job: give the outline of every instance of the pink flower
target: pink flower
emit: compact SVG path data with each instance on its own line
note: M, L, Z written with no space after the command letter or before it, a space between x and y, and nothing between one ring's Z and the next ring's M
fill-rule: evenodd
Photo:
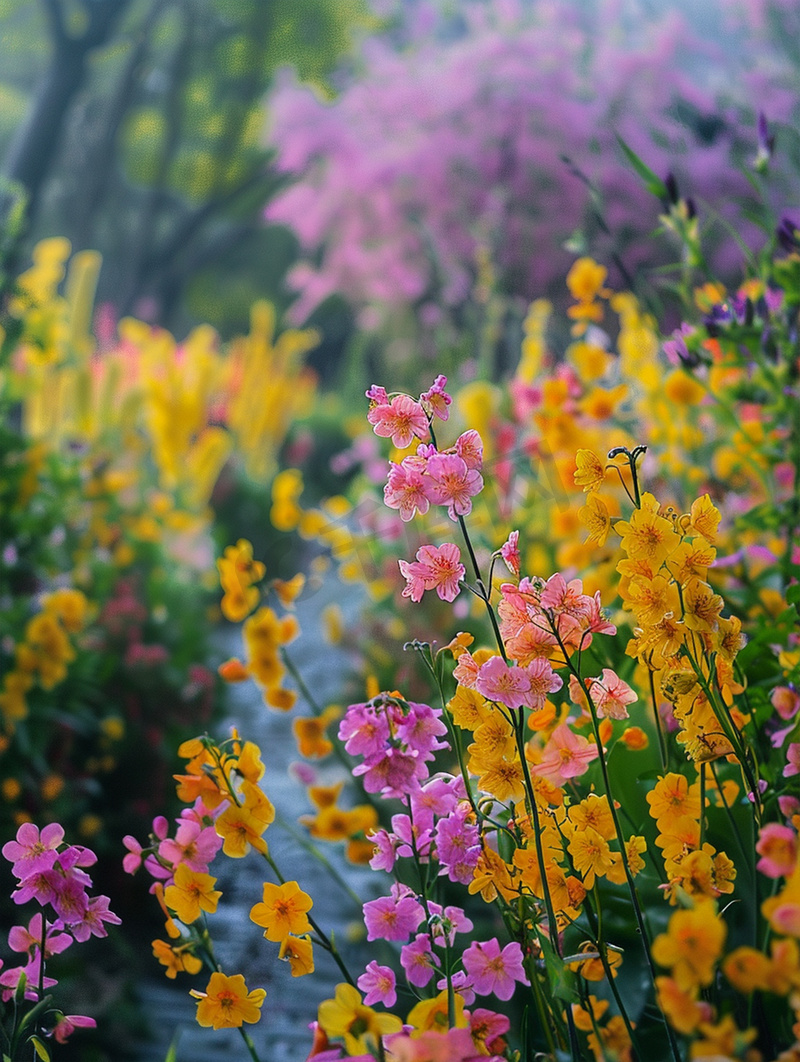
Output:
M46 824L41 831L32 823L25 822L17 830L16 840L7 842L2 849L3 856L13 864L12 871L17 878L21 879L51 868L55 863L58 849L64 838L64 828L57 823Z
M785 720L789 720L793 718L800 709L800 693L790 686L779 686L772 690L770 696L773 706L780 717Z
M482 848L478 826L466 822L467 812L457 809L448 817L440 819L436 827L436 841L438 858L442 868L441 873L446 873L451 881L467 885L472 881Z
M800 743L795 742L790 744L787 750L787 764L784 769L783 776L788 777L795 775L800 774Z
M135 873L142 863L143 848L136 839L130 835L126 835L123 839L123 844L129 853L123 859L123 868L126 873L131 874Z
M409 984L419 987L427 985L434 975L434 967L439 965L439 961L432 952L429 934L417 934L412 942L402 947L400 961Z
M444 422L449 418L449 407L452 401L452 397L444 389L447 382L447 376L439 374L431 388L420 396L420 402L428 413L435 415Z
M549 660L542 658L533 659L525 668L530 685L529 707L535 710L539 710L543 707L548 693L555 692L563 686L563 680L554 672Z
M454 454L436 453L428 459L427 473L430 479L428 497L436 504L447 505L450 517L454 520L459 516L465 516L471 511L472 503L471 498L483 489L483 478L477 470L469 467L464 459Z
M638 700L638 696L629 685L619 678L612 669L604 668L601 678L592 679L589 688L589 693L593 700L599 716L615 719L624 719L628 717L627 705Z
M114 925L121 924L121 918L109 909L110 898L106 896L97 896L89 900L87 909L80 921L74 923L69 927L76 941L83 942L88 940L90 936L107 937L106 923Z
M470 429L459 436L455 444L455 452L465 463L469 469L481 471L483 463L483 443L480 435L475 429Z
M365 993L363 1001L364 1005L371 1006L378 1002L387 1007L393 1007L397 999L395 974L391 968L379 965L374 959L367 965L365 973L358 978L357 985L360 990Z
M27 928L20 926L15 926L9 931L8 938L9 947L16 952L26 953L32 958L36 952L41 950L42 936L42 922L43 916L41 912L34 915L30 920ZM47 922L46 926L47 932L45 939L45 959L49 958L53 955L61 953L72 944L73 939L69 934L57 931L52 923Z
M427 493L427 485L422 470L404 460L401 464L391 463L387 482L384 488L384 501L388 507L399 511L400 518L405 522L411 521L416 512L423 514L428 511L430 503Z
M485 943L475 942L463 953L463 965L476 993L480 995L495 994L499 999L508 1000L514 995L515 983L530 984L523 968L523 957L520 945L516 942L510 942L501 951L499 943L495 937Z
M761 858L757 864L757 868L760 872L773 879L789 876L795 868L797 861L798 848L796 831L789 827L775 822L764 825L761 829L755 848Z
M562 785L569 779L584 774L593 760L597 758L598 753L596 746L585 738L574 733L566 723L562 723L553 731L546 746L541 760L533 769L534 773L546 778L558 785Z
M481 665L474 687L486 698L503 704L511 708L517 708L523 705L529 706L530 696L530 680L525 669L518 666L510 666L499 656L494 656Z
M457 683L465 688L474 688L480 671L481 666L467 649L459 655L457 664L453 672L453 677L456 679Z
M412 443L415 437L424 441L429 435L428 419L422 406L408 395L401 394L394 397L388 404L382 403L371 406L367 418L377 436L384 437L391 437L394 446L403 450Z
M519 531L516 530L511 532L507 540L500 549L500 554L508 569L514 576L519 576L520 570L520 553L518 545Z
M379 940L395 941L406 940L419 927L425 916L423 906L412 896L406 895L396 899L392 896L379 898L365 903L363 909L368 941Z
M222 845L223 840L216 832L213 826L204 826L196 821L186 819L180 821L174 839L168 837L161 842L158 850L160 856L175 868L179 863L184 863L194 872L205 873Z
M453 543L444 543L440 548L425 544L416 553L417 562L398 561L401 573L407 582L402 595L419 603L425 590L435 589L440 600L451 602L460 594L459 581L465 576L465 569L460 560L460 549Z
M63 1013L51 1031L51 1033L57 1042L62 1044L66 1042L69 1036L78 1028L96 1028L96 1020L90 1017L79 1015L63 1015Z

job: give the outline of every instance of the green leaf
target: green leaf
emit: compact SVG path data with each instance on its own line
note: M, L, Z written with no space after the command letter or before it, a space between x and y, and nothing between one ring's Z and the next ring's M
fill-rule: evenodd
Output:
M662 200L668 199L668 193L666 185L639 157L617 133L616 138L627 160L637 174L641 178L647 189L652 194Z
M35 1035L30 1037L29 1041L33 1046L37 1056L45 1062L50 1062L51 1056L45 1044L38 1036Z
M180 1031L175 1034L166 1056L165 1057L164 1062L177 1062L177 1046L180 1035Z

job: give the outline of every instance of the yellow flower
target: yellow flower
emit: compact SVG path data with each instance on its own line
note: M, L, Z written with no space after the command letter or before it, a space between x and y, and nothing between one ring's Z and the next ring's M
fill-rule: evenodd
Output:
M314 717L298 718L293 721L293 731L297 742L299 754L307 758L323 758L333 751L333 744L325 735L328 725L341 714L341 710L336 706L329 706L318 716Z
M343 1039L347 1054L358 1055L375 1049L381 1037L387 1034L401 1031L402 1021L394 1015L378 1013L374 1010L363 1005L361 996L355 987L349 984L343 983L336 986L335 998L323 1001L320 1005L318 1013L319 1024L328 1037Z
M673 978L681 989L689 990L710 985L714 978L715 968L727 934L727 926L717 915L715 903L709 900L698 903L693 909L676 911L670 918L667 932L656 937L652 946L652 957L659 965L671 968Z
M701 1009L694 997L696 992L687 992L680 988L674 979L664 976L655 978L659 1006L674 1029L680 1033L688 1035L698 1026L701 1016Z
M607 276L607 269L589 257L585 256L575 260L567 275L566 283L572 297L578 301L584 303L592 302L597 296L606 296L610 293L602 288Z
M605 480L605 463L593 451L586 449L580 449L576 452L574 479L575 485L581 487L585 493L597 490Z
M282 942L290 935L300 936L310 932L312 928L306 913L313 905L312 899L300 889L297 881L288 881L280 885L265 882L263 886L263 901L254 905L250 912L250 919L265 930L264 937L272 942Z
M634 511L629 521L618 521L614 528L622 539L621 545L630 559L647 561L655 572L679 544L680 537L669 520L661 516L651 508L643 507Z
M191 870L185 863L180 863L175 872L173 882L165 888L164 897L167 907L172 910L183 923L187 925L195 921L202 911L213 913L216 909L221 892L213 889L217 879L207 874Z
M260 1009L266 996L265 989L255 989L248 992L243 975L227 976L220 972L213 972L204 994L190 989L190 994L198 999L197 1016L198 1025L216 1029L241 1027L243 1022L254 1024L260 1020Z
M703 536L708 542L713 543L716 539L717 530L721 517L719 510L712 504L708 493L693 502L690 511L690 526L695 533Z
M456 992L454 996L454 1020L451 1027L449 1019L448 996L446 988L433 998L422 1000L415 1005L409 1013L407 1019L407 1024L413 1027L412 1038L424 1032L431 1031L446 1032L450 1027L457 1028L466 1028L469 1024L469 1020L464 1012L464 998Z
M313 948L310 938L306 936L298 937L290 936L282 940L279 951L279 959L290 962L292 977L298 977L313 973L315 969L313 955Z
M160 964L166 967L165 973L167 977L174 980L179 972L186 972L190 974L197 974L202 967L202 961L181 946L173 947L168 943L157 939L152 942L152 950L154 955L158 960Z
M607 540L611 527L611 519L607 508L603 500L597 494L592 493L588 497L586 505L580 508L578 514L581 522L589 531L587 542L603 546Z
M242 790L245 797L244 803L240 805L230 804L215 821L216 833L224 839L223 852L231 858L243 858L251 846L262 853L267 851L267 845L261 836L275 816L274 806L259 787L245 780L242 786Z

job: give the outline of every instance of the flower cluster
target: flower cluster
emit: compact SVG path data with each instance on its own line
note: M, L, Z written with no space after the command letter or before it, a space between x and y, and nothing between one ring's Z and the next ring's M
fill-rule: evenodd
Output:
M122 920L110 909L108 896L91 896L92 879L85 870L96 862L96 854L84 846L64 844L64 830L59 823L51 823L41 829L27 821L20 826L15 839L3 845L2 854L8 860L17 883L11 898L16 905L36 901L43 910L32 916L26 925L15 925L9 932L8 943L11 950L25 958L21 965L5 967L0 974L0 991L4 1003L14 1000L9 1027L4 1028L12 1058L19 1045L29 1041L40 1058L50 1057L40 1035L51 1036L62 1044L76 1028L95 1028L94 1018L78 1015L66 1015L52 1004L51 990L59 981L46 973L48 960L62 953L75 942L85 942L91 937L107 937L107 925L118 925ZM35 1010L24 1016L18 1010L23 1001L33 1002Z

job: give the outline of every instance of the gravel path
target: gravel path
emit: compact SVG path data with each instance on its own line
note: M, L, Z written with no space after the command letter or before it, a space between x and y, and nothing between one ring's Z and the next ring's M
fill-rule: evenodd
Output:
M243 973L249 989L263 986L267 991L260 1024L248 1027L262 1062L304 1062L312 1043L308 1023L315 1018L318 1002L331 996L341 975L329 955L315 948L316 971L312 976L293 980L287 963L277 961L278 945L264 940L261 930L248 919L251 906L262 899L261 886L272 875L262 858L252 851L243 861L219 857L212 869L224 894L217 912L208 919L219 960L227 973ZM177 985L160 976L154 967L154 976L138 993L152 1028L152 1040L137 1047L137 1062L163 1062L174 1036L178 1035L177 1062L245 1062L251 1058L238 1030L203 1030L195 1023L195 1001L187 994L190 987L203 988L205 981L179 974ZM261 785L275 805L278 817L294 825L298 815L311 810L303 786L286 774L289 763L297 757L291 723L295 715L306 710L302 702L288 715L265 708L252 684L233 687L231 722L261 747L266 769ZM329 872L276 821L265 834L272 855L285 877L295 877L314 900L313 915L326 933L333 932L356 977L369 959L360 943L350 943L360 924L360 910ZM320 590L298 603L297 612L303 635L291 648L292 657L313 694L323 704L339 700L349 663L346 653L325 644L319 635L319 612L336 599L349 626L357 619L359 597L332 578ZM347 866L336 845L325 848L325 853L363 900L378 895L379 883L370 869ZM232 628L220 636L221 653L242 655L239 629ZM222 736L229 731L224 723L218 731Z

